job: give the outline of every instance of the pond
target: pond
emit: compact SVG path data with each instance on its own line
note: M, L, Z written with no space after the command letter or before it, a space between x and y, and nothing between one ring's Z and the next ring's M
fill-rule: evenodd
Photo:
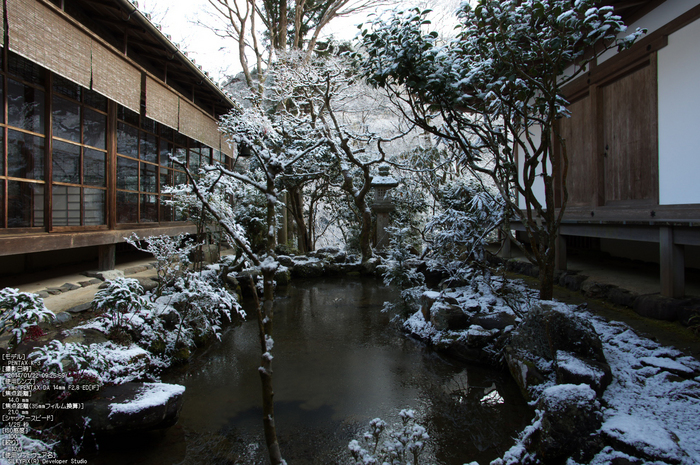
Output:
M387 314L381 312L383 302L398 297L397 292L370 279L348 278L303 281L278 291L275 307L273 364L277 431L283 455L290 465L348 463L347 443L366 430L370 420L378 416L390 424L399 424L399 410L407 408L415 409L417 421L426 427L431 438L423 456L423 463L457 465L475 460L484 464L499 456L513 444L513 439L528 423L533 413L522 398L515 384L506 372L467 365L444 359L418 342L405 337ZM186 368L168 375L164 381L186 385L185 401L178 424L166 431L116 439L100 445L100 450L88 463L121 464L267 464L262 427L260 380L257 372L260 356L257 327L253 312L249 311L249 321L226 332L221 343L213 345L195 358Z

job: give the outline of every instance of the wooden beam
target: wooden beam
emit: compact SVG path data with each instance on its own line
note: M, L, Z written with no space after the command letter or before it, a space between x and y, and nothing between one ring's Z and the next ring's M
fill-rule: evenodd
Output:
M135 228L119 230L106 230L87 232L45 233L34 234L28 233L6 236L0 236L0 256L5 256L73 248L95 246L125 242L124 237L129 237L133 231L141 237L160 235L167 235L174 236L181 233L190 234L196 234L196 226L190 223L181 223L167 226L157 226L142 228Z

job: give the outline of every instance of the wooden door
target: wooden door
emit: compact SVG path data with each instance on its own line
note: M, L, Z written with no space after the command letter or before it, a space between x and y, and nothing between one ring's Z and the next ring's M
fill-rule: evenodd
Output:
M605 204L658 204L658 150L656 72L655 59L651 59L640 68L601 88L603 125L604 171Z

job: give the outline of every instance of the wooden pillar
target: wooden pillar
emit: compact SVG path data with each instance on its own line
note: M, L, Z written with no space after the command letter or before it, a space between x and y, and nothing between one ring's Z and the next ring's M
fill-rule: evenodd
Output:
M685 281L684 246L674 243L674 239L673 228L669 226L660 227L659 235L660 245L660 267L661 295L666 297L679 298L684 297L685 291Z
M501 254L500 254L502 258L512 258L512 242L508 233L499 232L503 237L503 243L501 249Z
M116 266L116 244L107 244L98 246L98 271L103 271L114 270Z
M567 249L565 237L560 234L558 234L555 240L555 269L561 271L567 271Z

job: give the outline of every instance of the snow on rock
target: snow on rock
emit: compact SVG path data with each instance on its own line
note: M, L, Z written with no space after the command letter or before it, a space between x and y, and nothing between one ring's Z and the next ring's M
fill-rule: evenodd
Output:
M695 374L694 370L679 362L665 357L654 356L652 357L644 357L639 360L642 364L642 365L660 368L669 372L683 376L683 375L690 376Z
M420 310L416 312L404 322L403 327L408 333L425 340L431 340L438 335L438 332L431 323L426 321L421 311Z
M597 394L586 384L575 385L571 384L559 384L545 388L542 393L542 400L548 410L561 410L563 405L575 406L581 408L585 407L595 400Z
M166 405L173 397L180 396L186 391L184 386L174 384L156 383L143 383L142 387L138 392L135 397L122 403L114 403L110 404L110 417L116 413L125 413L130 414L160 405Z
M279 263L271 256L267 256L264 260L260 265L260 269L264 272L268 272L273 273L278 269Z
M83 409L68 412L68 421L80 425L88 418L90 430L93 434L139 432L170 427L177 422L183 403L184 386L172 384L130 382L117 385L104 387L97 398L84 403Z
M575 355L559 349L556 354L555 367L557 382L561 384L570 383L576 384L585 383L591 386L598 394L602 394L605 388L609 385L612 378L612 373L609 365L597 362L593 360L585 360Z
M625 444L639 445L645 454L654 451L654 456L688 465L700 463L700 436L696 433L700 416L700 381L689 379L681 379L659 367L644 366L643 360L659 362L655 364L675 367L671 359L659 361L675 354L675 361L695 371L700 370L700 362L685 356L679 352L637 335L623 323L608 323L598 318L591 319L604 344L604 350L615 377L602 398L607 407L604 411L605 432L618 440L629 438ZM629 420L626 427L625 419Z
M646 456L645 458L653 460L659 459L677 462L681 461L683 455L676 442L677 438L664 428L652 417L641 418L637 416L625 414L618 414L606 420L601 429L609 438L631 446L638 451L643 452Z

